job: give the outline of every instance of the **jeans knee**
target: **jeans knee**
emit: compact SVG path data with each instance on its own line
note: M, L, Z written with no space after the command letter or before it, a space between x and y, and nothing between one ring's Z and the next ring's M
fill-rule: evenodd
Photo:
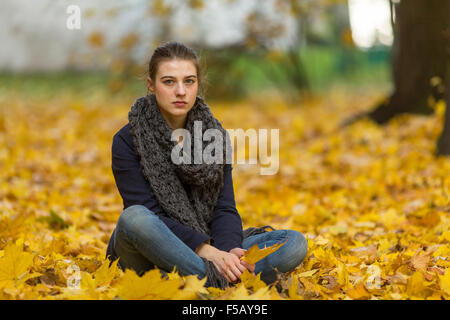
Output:
M287 230L288 246L284 256L286 271L295 269L303 261L306 256L307 252L307 241L303 234L297 231L293 230Z
M293 231L296 233L298 239L297 242L299 246L299 253L300 263L304 260L307 254L308 250L308 243L306 237L301 233L297 231Z
M133 205L126 208L121 214L118 220L117 226L119 231L124 232L128 234L133 234L138 233L145 223L146 227L154 219L158 219L156 215L146 207L142 205Z

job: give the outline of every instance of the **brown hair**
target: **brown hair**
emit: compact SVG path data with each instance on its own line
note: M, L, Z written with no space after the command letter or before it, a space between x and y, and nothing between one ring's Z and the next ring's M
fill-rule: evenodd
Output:
M175 41L171 41L163 44L155 49L152 55L148 64L148 75L154 83L160 62L171 60L173 59L188 60L193 62L196 68L198 81L199 93L202 97L206 92L206 84L207 78L204 66L202 65L204 61L200 61L198 56L194 50L186 46L182 43Z

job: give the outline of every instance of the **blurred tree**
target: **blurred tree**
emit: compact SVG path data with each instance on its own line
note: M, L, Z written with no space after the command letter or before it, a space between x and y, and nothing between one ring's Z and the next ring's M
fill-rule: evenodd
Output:
M254 48L256 52L263 56L267 67L264 71L267 73L267 77L283 94L288 103L296 101L298 97L311 92L311 86L306 68L300 50L310 44L333 46L341 48L342 63L339 67L344 71L351 67L354 63L350 48L354 43L347 41L350 30L348 11L348 5L346 0L323 0L319 1L309 0L276 0L274 10L283 17L290 17L295 21L297 28L292 42L287 49L280 50L273 46L274 41L286 32L284 19L271 19L260 7L256 7L248 16L246 40L247 50Z
M361 118L366 116L379 124L385 124L396 115L404 113L423 114L430 114L434 111L432 107L436 101L444 98L445 88L450 80L446 67L448 68L450 33L449 25L450 21L450 0L403 0L392 4L394 33L393 59L392 68L394 89L390 97L368 112L359 114L344 121L342 125L348 125ZM445 129L438 143L438 154L450 154L449 142L450 136L448 120L449 108L447 108Z
M218 48L203 48L201 44L194 44L193 46L201 49L197 50L204 64L208 65L207 79L203 93L205 95L207 91L209 97L214 98L218 98L228 101L244 97L246 93L246 87L243 85L242 80L244 76L242 70L237 67L236 63L239 57L243 56L246 52L244 46L240 44L227 46ZM211 86L208 84L214 84Z
M402 1L393 7L395 11L393 61L393 77L395 89L390 98L369 113L369 117L379 123L385 123L397 114L406 112L410 113L427 114L433 113L433 109L429 107L429 98L431 97L435 100L443 98L445 75L446 53L446 44L447 40L445 35L446 25L450 20L450 9L447 1L437 0L414 0L412 1Z
M297 28L294 41L286 50L275 49L274 42L287 31L283 19L276 19L268 17L261 7L257 7L248 14L246 22L246 35L245 44L248 50L252 51L257 55L263 58L267 63L267 69L263 70L266 74L267 79L282 92L288 103L295 101L298 95L309 90L309 85L305 68L301 57L298 52L299 48L305 45L307 37L307 25L310 13L318 7L313 1L281 0L276 0L274 10L283 16L293 16L297 24ZM292 92L286 89L294 89Z
M447 55L446 78L446 86L445 90L446 98L446 111L444 123L444 127L440 137L437 143L437 155L450 155L450 97L450 54ZM450 52L450 46L447 47L448 52ZM448 31L449 38L450 36Z
M267 62L268 69L266 69L267 77L274 85L283 91L283 96L289 99L295 98L296 94L290 96L287 90L287 85L299 93L309 90L309 84L307 78L306 71L301 57L298 52L299 47L301 46L305 39L301 23L298 23L297 35L294 43L288 49L283 51L272 48L273 41L286 31L284 25L280 22L274 21L267 17L257 8L247 16L247 25L246 44L247 48L262 56ZM296 15L302 16L306 14L300 11Z
M183 42L199 51L204 50L206 63L210 67L210 83L219 83L208 90L211 97L240 98L248 92L244 82L245 72L241 58L250 59L258 59L264 66L260 71L270 83L280 90L289 103L295 101L299 96L310 90L307 72L300 51L309 42L314 43L341 44L344 35L349 33L348 10L346 0L277 0L254 5L246 14L243 40L219 48L207 47L201 37L193 37ZM159 27L152 31L152 46L156 47L165 41L173 40L173 17L183 8L183 14L188 15L203 10L206 5L205 0L186 0L177 2L166 0L147 0L148 16L158 21ZM130 75L141 73L142 67L132 56L138 44L145 41L145 37L131 30L128 35L124 35L114 51L111 67L113 75L110 85L112 92L119 92ZM100 48L104 47L103 34L95 33L87 40L92 47ZM287 34L289 24L296 23L297 29L291 34ZM226 5L233 6L238 0L223 0ZM353 63L349 59L341 67L345 69ZM112 16L126 7L118 7L113 10ZM197 23L193 14L192 23ZM286 45L285 41L290 42L286 50Z

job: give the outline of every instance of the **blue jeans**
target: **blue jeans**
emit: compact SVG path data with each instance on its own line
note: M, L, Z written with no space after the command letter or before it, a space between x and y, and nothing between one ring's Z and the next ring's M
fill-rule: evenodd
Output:
M141 275L156 266L162 271L171 272L175 266L180 275L188 275L195 274L201 279L206 276L205 262L197 254L174 234L157 215L144 206L140 205L134 205L127 208L121 213L116 227L114 249L119 259L119 267L123 270L127 268L133 269L137 274ZM302 233L292 230L277 230L251 236L243 240L242 247L248 249L255 244L262 248L286 241L284 245L277 250L255 264L255 275L261 273L261 279L267 284L273 283L276 279L276 272L274 268L281 272L291 271L301 263L307 254L307 242ZM205 285L209 286L208 280Z

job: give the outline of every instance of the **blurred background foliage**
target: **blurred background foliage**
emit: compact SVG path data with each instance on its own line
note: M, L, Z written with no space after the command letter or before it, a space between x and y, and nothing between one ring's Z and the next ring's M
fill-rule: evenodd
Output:
M254 92L260 92L264 90L276 90L294 94L299 92L298 88L285 72L291 66L287 57L282 54L275 56L235 52L231 49L221 49L216 51L210 50L205 54L208 72L208 84L206 94L210 99L231 100L240 99ZM377 86L385 90L390 81L389 66L389 59L390 51L385 48L362 51L354 48L350 49L345 49L327 46L312 46L298 51L299 58L303 62L305 70L305 80L308 84L307 90L314 93L321 93L335 85L362 87ZM0 72L0 84L3 90L11 90L20 92L23 96L45 97L61 91L69 91L80 94L87 94L91 91L104 90L111 94L143 95L146 91L144 68L136 68L134 73L117 73L112 70L92 71L83 71L72 69L54 72Z
M105 28L86 27L82 45L88 51L78 55L89 61L89 67L80 66L79 61L65 64L63 68L22 68L18 70L3 68L0 74L0 86L5 90L17 90L23 95L43 96L62 91L72 91L80 94L95 90L104 90L109 94L128 94L138 96L146 93L145 76L149 55L155 44L170 40L182 41L196 50L207 68L208 83L205 94L208 99L231 100L241 99L255 93L275 92L290 102L306 95L324 92L334 86L379 87L386 91L390 85L390 64L391 46L377 42L365 48L358 47L353 41L347 1L269 1L273 6L267 10L257 5L247 10L245 15L240 39L233 42L214 46L203 43L201 35L193 39L175 35L171 21L184 4L190 15L206 9L204 1L175 1L153 0L134 5L148 8L148 20L158 20L159 33L149 40L131 28L116 39L114 45L108 45L108 37L113 37L113 31ZM102 12L112 21L120 13L129 10L121 6L128 1L121 1L115 6L105 9L90 9L82 11L82 19L93 19ZM150 47L145 59L135 59L135 51L144 42L148 42ZM239 10L239 1L221 1L233 6L229 10ZM107 55L108 63L95 65ZM197 23L193 16L191 24ZM289 40L279 42L284 37ZM290 18L291 24L285 23Z

